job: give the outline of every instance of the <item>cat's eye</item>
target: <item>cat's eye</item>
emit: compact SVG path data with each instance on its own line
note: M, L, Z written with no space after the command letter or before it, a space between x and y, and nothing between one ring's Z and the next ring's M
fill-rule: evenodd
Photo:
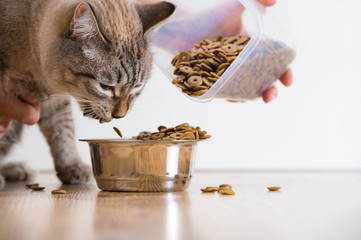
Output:
M138 84L133 87L135 88L139 88L144 84Z
M104 84L100 83L100 85L102 89L107 91L108 90L113 90L114 88L115 87Z

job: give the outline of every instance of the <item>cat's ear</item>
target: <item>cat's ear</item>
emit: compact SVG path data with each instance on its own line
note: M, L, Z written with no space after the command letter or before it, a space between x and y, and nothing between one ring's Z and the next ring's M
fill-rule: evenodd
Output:
M101 38L105 43L106 41L104 37L100 31L98 23L94 13L91 7L88 3L84 2L81 2L76 8L74 12L74 14L70 24L71 38L77 40L88 39L97 36L101 37Z
M171 16L175 9L174 5L168 2L163 1L155 4L136 4L136 9L143 25L143 31L144 35L146 33L152 28L166 19Z

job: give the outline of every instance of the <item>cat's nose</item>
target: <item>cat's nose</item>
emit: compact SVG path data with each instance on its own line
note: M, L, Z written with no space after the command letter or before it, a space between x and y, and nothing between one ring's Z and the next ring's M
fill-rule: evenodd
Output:
M112 117L115 119L119 119L124 117L125 116L120 116L113 114L112 113Z
M121 100L115 108L114 110L113 108L112 114L113 118L117 119L125 117L129 109L129 103L127 99L125 100Z

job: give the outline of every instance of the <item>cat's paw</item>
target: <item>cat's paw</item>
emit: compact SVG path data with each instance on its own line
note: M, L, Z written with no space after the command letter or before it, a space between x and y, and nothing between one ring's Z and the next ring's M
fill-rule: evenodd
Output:
M0 175L0 190L2 190L3 189L5 185L5 181L4 177Z
M57 175L60 180L65 184L76 184L85 183L90 181L92 175L92 171L90 167L89 166L82 163L80 163L69 166L57 171Z
M36 171L29 167L26 163L20 162L11 162L5 164L1 166L0 173L7 181L23 181L30 180L34 179L36 175Z

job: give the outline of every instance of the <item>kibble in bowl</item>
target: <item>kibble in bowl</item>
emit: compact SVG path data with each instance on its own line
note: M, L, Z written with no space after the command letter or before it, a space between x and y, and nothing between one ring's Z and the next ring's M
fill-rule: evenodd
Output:
M194 128L198 135L198 140L193 134L194 140L189 133L192 127L188 125L179 125L175 127L168 127L160 126L157 132L142 131L138 136L132 138L80 140L89 143L93 172L98 187L105 191L124 191L149 192L172 191L180 191L184 190L189 186L193 173L197 146L203 137L210 138L207 132L198 128Z

